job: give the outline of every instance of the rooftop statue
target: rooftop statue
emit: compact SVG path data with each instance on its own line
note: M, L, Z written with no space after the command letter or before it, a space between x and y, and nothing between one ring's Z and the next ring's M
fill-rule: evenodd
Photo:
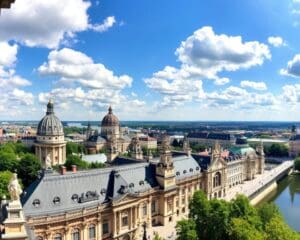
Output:
M12 201L19 201L20 199L20 194L22 193L22 189L18 181L17 175L18 174L14 173L10 181L8 186L8 190L10 194L10 197Z

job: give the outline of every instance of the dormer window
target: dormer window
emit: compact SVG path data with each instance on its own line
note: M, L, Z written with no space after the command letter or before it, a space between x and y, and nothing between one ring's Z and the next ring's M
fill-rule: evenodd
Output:
M178 172L177 170L176 175L179 176L180 174L179 170Z
M183 174L186 174L188 172L185 170L184 169Z
M191 168L188 170L191 172L193 172L193 169Z
M79 197L78 194L73 194L71 198L74 202L78 202Z
M201 169L198 167L196 167L197 172L199 170Z
M139 185L144 185L144 181L142 179L139 183Z
M54 197L53 202L55 205L61 204L60 203L60 198L58 197Z
M40 200L39 199L35 199L32 204L33 204L34 208L35 206L36 208L40 206Z
M134 183L130 183L129 186L131 188L135 187L134 186Z

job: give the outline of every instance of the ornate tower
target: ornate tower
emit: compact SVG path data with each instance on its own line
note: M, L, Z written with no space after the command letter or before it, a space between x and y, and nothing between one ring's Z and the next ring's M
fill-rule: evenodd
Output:
M212 162L218 161L221 157L221 151L222 153L221 147L218 141L215 141L215 143L214 147L212 151Z
M161 146L160 153L160 160L156 168L156 178L159 184L163 189L167 189L172 188L176 186L175 179L175 173L172 156L170 144L169 139L166 135L163 139Z
M38 124L37 133L37 138L35 144L35 152L38 158L41 162L44 167L47 168L59 164L64 164L66 160L66 143L64 139L64 133L62 124L60 120L55 116L54 111L54 104L50 99L47 105L47 110L46 114Z
M184 152L188 155L186 156L191 156L191 149L189 143L189 142L186 136L185 137L183 141L183 148Z
M265 157L263 143L261 140L260 145L258 145L256 149L257 153L257 166L258 174L262 174L264 173L265 161Z
M141 146L139 140L138 136L137 135L132 139L130 149L131 157L136 159L143 160L143 154Z
M112 135L108 141L108 147L107 158L107 162L110 163L119 155L118 147L118 143L115 135L113 133Z
M7 215L7 217L3 223L4 224L5 234L1 236L1 240L2 239L27 240L28 238L25 227L25 220L22 206L20 200L20 195L22 191L21 187L18 181L17 175L18 174L14 173L12 178L9 183L8 188L10 195L11 200L9 202L6 207Z

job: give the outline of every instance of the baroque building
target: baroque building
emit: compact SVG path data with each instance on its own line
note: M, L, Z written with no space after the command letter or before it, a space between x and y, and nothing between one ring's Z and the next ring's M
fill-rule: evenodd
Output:
M127 135L122 132L118 118L113 113L112 107L110 106L107 114L103 118L101 122L101 132L96 131L92 132L90 124L88 127L86 137L85 146L90 153L96 153L106 148L108 150L112 147L110 146L113 142L116 151L119 153L116 156L120 153L124 153L128 148L131 142L131 138Z
M102 239L135 240L142 239L144 223L147 227L147 231L155 231L156 226L167 226L187 216L189 201L195 191L201 189L207 194L208 198L223 198L227 193L228 189L236 185L254 178L258 174L263 173L264 163L263 147L259 146L256 150L250 147L245 139L238 140L236 145L227 151L222 150L220 144L216 143L211 153L192 154L186 139L184 143L184 148L182 152L172 151L167 137L164 137L160 148L160 157L152 158L141 158L140 145L137 137L132 140L130 147L131 151L130 157L124 157L117 155L116 134L110 138L109 150L108 154L116 155L110 158L106 168L83 171L77 171L75 167L71 172L66 172L64 167L60 173L49 170L43 172L37 181L24 192L22 200L28 233L30 239L43 240L89 240Z
M43 167L46 168L59 164L64 164L66 160L66 142L64 139L64 135L63 126L61 122L54 113L54 103L50 100L47 105L47 109L46 114L41 120L38 125L37 131L37 135L35 143L34 142L35 147L35 151L36 155L41 162Z

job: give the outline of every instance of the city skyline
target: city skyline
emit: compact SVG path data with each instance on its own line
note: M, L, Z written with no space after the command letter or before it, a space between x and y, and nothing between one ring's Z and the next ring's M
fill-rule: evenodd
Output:
M292 0L285 2L263 1L251 2L230 0L227 4L217 1L201 2L192 0L184 2L178 0L161 2L155 1L94 1L72 0L47 2L23 0L15 2L9 10L2 9L0 19L0 92L2 96L0 103L0 120L38 120L44 113L44 105L50 98L54 99L57 115L63 120L100 120L111 104L121 120L162 120L197 121L218 120L237 121L241 120L254 121L298 121L298 116L300 93L300 51L299 46L300 0Z

